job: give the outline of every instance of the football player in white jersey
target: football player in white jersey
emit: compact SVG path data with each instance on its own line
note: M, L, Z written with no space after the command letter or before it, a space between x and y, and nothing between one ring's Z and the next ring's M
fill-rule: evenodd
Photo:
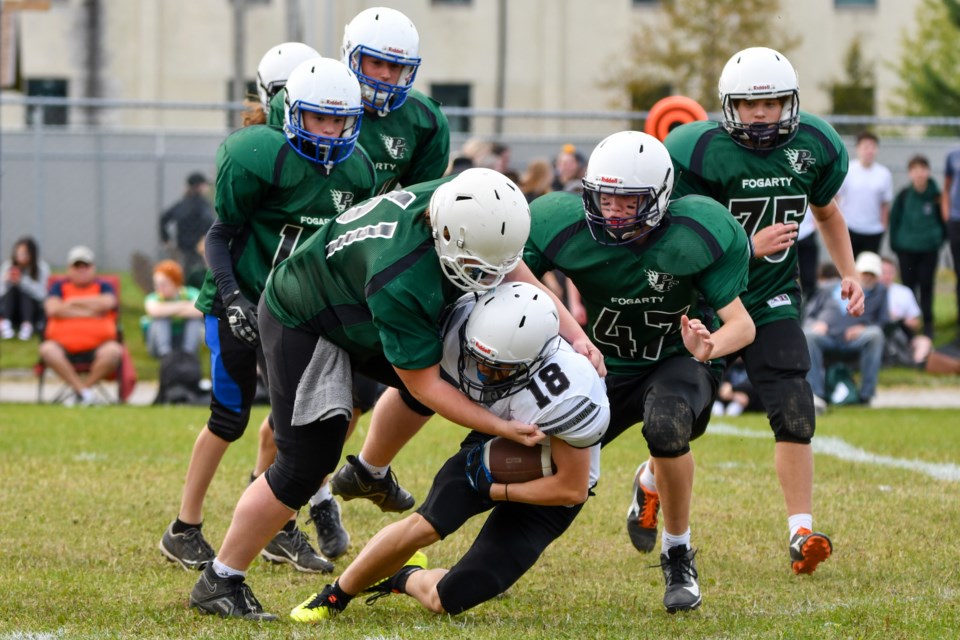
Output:
M355 595L372 592L368 601L390 593L406 593L435 613L459 614L504 592L532 567L546 547L571 525L599 477L600 443L609 423L609 407L604 383L589 360L578 353L558 335L559 321L555 303L540 289L524 282L503 284L477 300L475 294L467 294L454 305L444 324L444 356L440 366L446 379L493 413L538 425L548 438L556 473L523 483L503 484L495 482L482 461L482 446L490 437L473 430L437 474L427 497L415 513L379 531L337 580L292 610L291 617L298 622L319 622L340 613ZM451 569L426 569L426 557L418 550L452 534L470 518L490 510L490 514L472 546Z

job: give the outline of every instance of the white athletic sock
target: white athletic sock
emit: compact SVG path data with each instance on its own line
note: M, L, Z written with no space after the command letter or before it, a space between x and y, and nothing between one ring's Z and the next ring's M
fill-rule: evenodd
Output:
M791 538L795 535L798 529L803 528L813 531L812 520L812 514L801 513L788 516L788 524Z
M219 558L215 558L212 567L217 576L224 578L235 576L241 576L245 578L246 572L233 569L225 565L219 561Z
M325 482L321 487L309 500L310 505L314 506L333 497L329 486L329 482Z
M639 479L641 486L647 489L648 491L656 493L657 491L657 487L654 473L651 470L649 462L641 474Z
M358 460L361 464L371 475L375 479L383 479L387 474L389 470L389 465L381 467L372 465L364 460L364 459L361 453L358 458Z
M744 406L739 403L733 400L726 408L726 415L732 417L736 417L741 415L744 410Z
M661 553L666 555L671 547L684 546L690 548L690 531L689 527L683 534L677 535L671 534L665 530L664 531L662 537Z

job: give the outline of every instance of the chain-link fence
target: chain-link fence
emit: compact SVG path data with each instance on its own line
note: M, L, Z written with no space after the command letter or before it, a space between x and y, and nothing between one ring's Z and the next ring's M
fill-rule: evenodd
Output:
M158 103L80 99L1 97L0 104L6 114L18 108L34 125L8 115L4 118L0 151L0 253L5 257L16 238L29 233L39 241L45 259L55 266L62 266L69 247L84 243L96 251L101 270L130 269L132 254L141 253L152 259L160 257L159 214L182 196L188 174L198 170L214 180L216 148L229 132L227 115L240 104ZM564 112L449 108L444 111L460 127L491 131L490 120L510 120L515 131L517 121L536 120L538 130L550 129L543 122L582 121L584 134L504 134L495 140L511 148L511 166L520 174L532 158L553 159L564 144L573 143L585 156L606 133L642 125L647 112ZM929 158L935 179L942 180L945 153L960 145L960 137L922 137L930 127L960 132L960 118L917 119L835 117L830 120L847 131L870 127L882 137L878 161L892 169L896 189L907 183L906 166L908 158L920 152ZM90 110L115 113L126 109L157 110L165 115L159 120L179 123L175 126L133 128L110 124L111 117L90 117ZM66 110L64 121L100 122L96 125L46 125L48 108ZM186 128L182 122L208 122L219 112L224 126ZM458 150L472 135L463 131L452 134L451 149ZM853 138L849 135L844 137L852 153ZM69 117L74 110L83 116Z

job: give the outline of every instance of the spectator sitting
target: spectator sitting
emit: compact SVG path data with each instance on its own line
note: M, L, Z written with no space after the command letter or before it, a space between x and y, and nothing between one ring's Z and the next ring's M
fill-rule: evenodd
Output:
M156 265L153 272L154 291L146 296L144 305L146 314L140 321L145 333L148 350L151 356L160 360L175 348L191 354L196 354L203 335L203 314L194 306L200 292L195 288L184 285L184 274L179 264L172 260L163 260Z
M743 359L737 358L724 372L712 410L712 414L716 416L728 415L732 417L738 416L746 411L753 412L760 412L765 411L762 401L749 379Z
M14 245L11 259L5 260L0 267L2 278L0 282L0 317L0 338L9 339L16 335L23 341L29 340L42 325L44 320L43 305L49 273L49 266L38 258L38 251L36 243L31 237L26 236L17 240Z
M895 282L897 275L897 267L893 260L882 258L880 281L887 289L889 322L885 330L887 341L886 356L891 359L887 364L920 366L924 364L932 349L932 341L930 337L920 332L921 326L921 309L912 290L905 285ZM891 348L897 345L902 346L897 351Z
M95 383L105 378L117 369L122 355L122 348L118 341L116 320L111 312L118 308L116 292L108 283L96 277L93 251L84 246L76 246L69 251L67 260L68 268L66 279L54 283L45 302L45 310L48 319L44 339L39 348L40 356L45 365L52 369L76 392L63 403L70 406L96 404L96 397L92 389ZM82 380L70 360L74 362L91 362L91 367L86 380Z
M528 203L550 191L553 177L551 166L547 160L540 158L529 162L518 185L523 193Z
M881 269L881 258L873 252L863 252L858 257L856 263L865 296L865 309L862 317L854 317L848 314L841 298L839 276L832 265L822 265L820 276L820 286L805 308L804 330L812 363L806 378L812 387L818 412L822 412L826 405L825 378L826 374L825 355L833 355L841 357L858 356L861 379L860 402L869 405L875 393L884 347L883 327L887 324L888 318L886 289L878 280Z
M551 187L551 191L567 191L580 192L582 188L581 181L583 177L586 162L582 154L576 150L575 146L571 144L565 144L556 158L554 165L555 176Z

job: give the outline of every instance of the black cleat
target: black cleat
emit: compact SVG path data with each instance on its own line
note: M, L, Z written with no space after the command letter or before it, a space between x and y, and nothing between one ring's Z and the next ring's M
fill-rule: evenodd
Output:
M202 570L216 557L213 549L203 536L200 528L192 527L181 533L173 533L173 522L163 534L158 546L159 550L169 561L179 563L185 570Z
M340 508L334 497L309 507L309 517L316 527L318 543L322 554L328 558L333 559L343 555L349 547L350 537L348 533L342 525Z
M242 576L219 577L214 571L211 563L202 573L190 594L190 606L197 609L201 614L212 614L224 617L234 617L256 621L269 621L276 620L277 616L265 612Z
M672 547L667 554L661 554L661 561L660 566L663 572L666 588L663 601L668 613L698 609L702 601L695 559L696 552L685 545L681 547Z
M374 479L355 456L347 455L347 461L333 476L330 483L332 492L347 501L359 498L365 498L377 504L383 512L403 512L413 507L415 503L413 496L399 485L392 470L382 479Z

